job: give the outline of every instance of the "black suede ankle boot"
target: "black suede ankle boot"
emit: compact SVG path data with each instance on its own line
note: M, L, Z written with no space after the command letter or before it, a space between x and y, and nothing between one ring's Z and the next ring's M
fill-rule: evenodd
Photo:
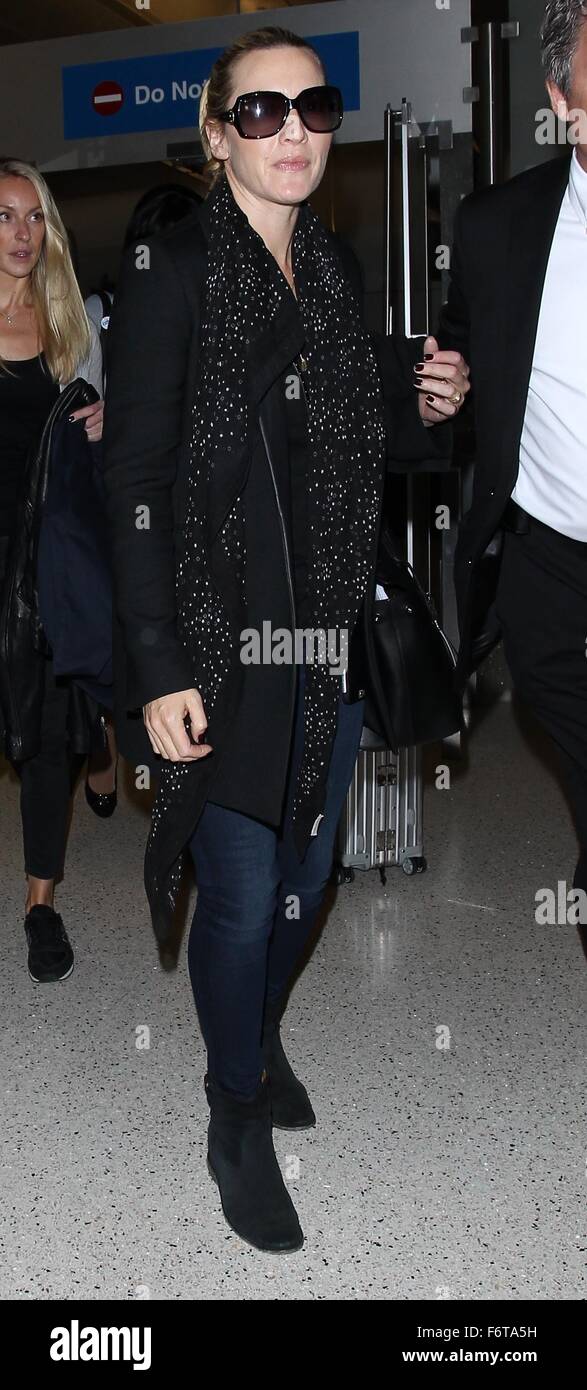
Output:
M211 1114L208 1132L208 1169L219 1187L223 1212L229 1225L239 1236L257 1249L272 1252L294 1251L301 1248L304 1238L294 1205L285 1185L273 1146L269 1089L266 1078L260 1084L256 1094L252 1100L243 1099L223 1089L206 1075L205 1088Z
M268 999L265 1006L262 1044L264 1064L269 1080L272 1121L275 1127L291 1130L313 1127L316 1123L316 1117L305 1088L295 1075L284 1052L279 1027L286 1001L281 997L277 999Z

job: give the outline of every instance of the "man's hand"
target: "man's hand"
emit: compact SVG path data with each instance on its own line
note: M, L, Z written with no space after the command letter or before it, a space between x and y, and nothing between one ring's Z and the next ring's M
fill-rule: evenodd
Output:
M430 335L424 342L424 361L417 364L414 369L416 376L415 385L420 394L419 405L420 414L424 424L428 426L442 422L457 415L470 389L469 368L461 354L453 351L440 351L436 339Z
M104 400L100 400L95 403L77 410L69 417L71 421L81 419L85 419L85 429L87 437L90 442L98 442L102 439L104 404Z
M195 688L164 696L143 706L144 721L153 750L168 761L195 760L204 757L212 750L209 744L197 741L207 728L207 721L199 692ZM185 720L189 721L191 737L186 728Z

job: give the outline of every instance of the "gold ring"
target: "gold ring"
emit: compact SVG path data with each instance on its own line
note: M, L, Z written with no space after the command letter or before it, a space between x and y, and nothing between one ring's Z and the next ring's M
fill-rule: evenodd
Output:
M462 402L463 397L461 392L457 390L449 399L450 403L451 403L457 406Z

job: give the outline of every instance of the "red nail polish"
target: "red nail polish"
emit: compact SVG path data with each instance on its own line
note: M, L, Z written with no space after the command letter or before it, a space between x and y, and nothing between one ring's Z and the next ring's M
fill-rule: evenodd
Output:
M426 400L428 404L434 405L436 400L435 396L434 396L430 394L426 396Z
M433 360L435 354L431 353L427 353L429 354L424 354L424 361L428 361Z

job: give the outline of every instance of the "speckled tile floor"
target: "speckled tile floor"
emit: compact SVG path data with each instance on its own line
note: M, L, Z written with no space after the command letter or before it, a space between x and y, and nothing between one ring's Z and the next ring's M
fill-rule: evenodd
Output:
M576 845L560 792L519 731L511 705L502 702L480 718L470 742L469 765L451 764L452 788L426 794L428 873L411 879L392 871L384 888L372 873L339 890L325 931L289 1005L285 1028L290 1054L308 1085L319 1117L317 1130L294 1136L278 1132L275 1143L305 1230L307 1244L293 1256L272 1257L252 1251L227 1229L205 1166L204 1055L195 1022L182 944L177 971L163 970L152 942L140 883L146 816L126 796L112 822L95 821L78 791L70 843L68 875L58 899L76 951L76 971L62 986L34 987L26 974L21 901L16 782L0 771L4 1006L0 1050L2 1100L0 1297L23 1299L439 1299L573 1299L586 1297L585 1144L585 1011L587 964L574 926L537 926L534 917L536 889L571 880ZM137 1028L150 1029L150 1048L137 1049Z

